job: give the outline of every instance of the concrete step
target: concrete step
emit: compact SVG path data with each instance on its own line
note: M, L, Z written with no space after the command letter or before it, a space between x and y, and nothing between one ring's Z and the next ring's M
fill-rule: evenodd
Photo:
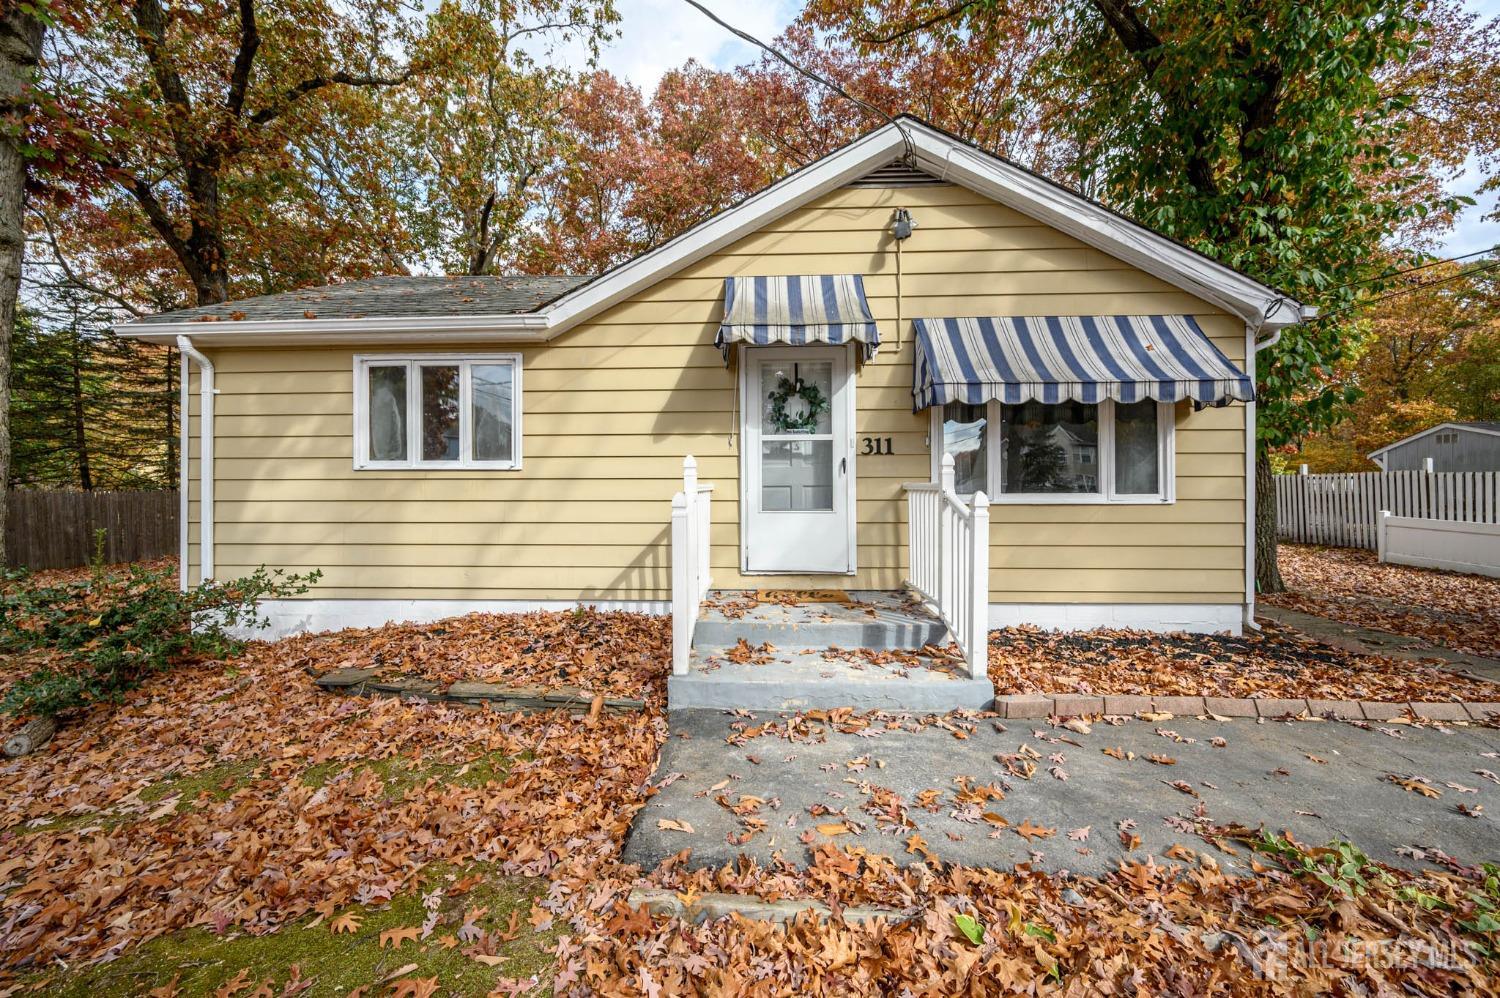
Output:
M994 689L988 678L970 679L963 674L961 662L908 654L830 656L825 652L778 649L757 654L751 662L735 662L727 657L728 648L694 649L688 674L668 678L669 710L704 708L767 710L777 711L843 707L940 713L959 708L986 709L994 700Z
M755 601L752 595L733 591L711 592L695 628L694 647L729 647L742 639L754 646L769 642L777 647L794 650L831 647L880 650L919 649L927 645L946 645L950 639L947 628L938 617L903 593L859 591L849 593L850 603L810 602L791 604Z

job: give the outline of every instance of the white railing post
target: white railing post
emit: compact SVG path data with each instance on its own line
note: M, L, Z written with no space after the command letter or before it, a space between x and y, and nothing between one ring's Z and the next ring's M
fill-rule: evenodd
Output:
M1377 515L1377 536L1376 540L1377 554L1377 561L1386 562L1388 521L1392 513L1388 510L1380 510Z
M988 581L990 520L989 501L983 491L977 491L973 497L970 541L972 545L971 562L971 601L969 670L970 678L984 678L987 674L988 599L989 587Z
M940 494L937 506L938 528L937 558L936 601L940 608L947 609L953 606L951 587L954 560L953 529L953 518L950 506L946 499L953 496L955 483L954 460L951 454L945 453L942 458L940 477Z
M696 602L691 592L692 580L690 504L691 500L686 493L680 492L673 496L671 518L671 575L672 655L673 673L678 676L687 674L696 606Z

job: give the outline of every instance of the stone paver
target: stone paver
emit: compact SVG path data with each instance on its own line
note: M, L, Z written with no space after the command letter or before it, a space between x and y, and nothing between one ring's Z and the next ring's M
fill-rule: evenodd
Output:
M767 863L776 852L790 862L806 862L808 832L814 844L830 840L811 829L836 818L813 818L806 809L817 803L865 824L863 833L840 835L833 841L889 854L904 865L917 859L905 846L914 832L942 859L1004 869L1038 854L1041 869L1096 874L1112 871L1126 854L1119 840L1118 822L1129 819L1143 844L1129 856L1163 855L1175 843L1206 852L1229 870L1247 872L1249 852L1220 853L1186 828L1200 802L1210 821L1288 831L1303 843L1351 840L1379 861L1409 867L1422 865L1396 852L1397 847L1436 847L1466 863L1500 859L1500 786L1472 775L1476 769L1500 769L1485 753L1500 751L1500 730L1483 727L1368 727L1332 722L1174 719L1168 726L1133 720L1119 725L1095 723L1088 735L1053 727L1047 720L981 721L966 740L932 725L918 732L882 731L877 738L831 732L820 742L793 742L769 735L738 746L725 743L733 722L756 723L711 710L674 712L655 783L668 783L638 814L623 858L649 867L687 847L692 866L729 864L743 851ZM992 824L955 817L954 779L1001 785L1007 796L984 806L1010 823L992 839ZM760 809L768 827L743 846L730 846L725 837L743 830L737 818L713 799L720 794L757 796L780 803ZM862 807L874 787L890 788L904 801L915 827L883 831ZM995 756L1017 753L1023 744L1041 755L1031 781L1009 777ZM1429 800L1384 779L1389 774L1423 776L1443 795ZM1461 802L1485 807L1479 819L1460 815L1448 780L1478 788ZM1010 830L1027 820L1056 833L1029 843ZM916 806L917 795L928 788L941 791L942 806L936 814ZM657 829L662 817L689 822L693 834ZM1177 764L1163 767L1145 760L1148 754L1169 754ZM1123 762L1102 752L1112 746L1136 755ZM1193 798L1168 784L1181 780L1199 796ZM1070 841L1068 832L1088 827L1087 837ZM1157 728L1175 732L1184 742L1157 735ZM728 777L731 784L720 792L707 792ZM1224 749L1211 745L1216 736L1228 740ZM1067 774L1066 782L1048 771L1055 767ZM1043 740L1035 732L1077 743Z

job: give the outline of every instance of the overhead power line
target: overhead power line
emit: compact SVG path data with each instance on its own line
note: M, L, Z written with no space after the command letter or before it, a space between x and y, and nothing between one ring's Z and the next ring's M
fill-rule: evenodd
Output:
M1344 288L1367 284L1385 280L1449 263L1453 263L1480 256L1500 251L1500 246L1493 246L1488 248L1457 256L1436 260L1394 271L1384 274L1323 289L1322 293L1340 290Z
M1367 308L1378 303L1406 295L1413 294L1483 273L1500 270L1500 259L1492 262L1446 277L1390 292L1373 298L1319 314L1314 321L1320 320L1354 310Z
M856 105L884 119L897 129L902 138L908 163L914 161L914 148L909 135L899 120L884 109L853 95L837 83L803 66L770 44L743 30L729 24L697 0L683 0L718 25L739 38L764 51L803 77L828 89Z

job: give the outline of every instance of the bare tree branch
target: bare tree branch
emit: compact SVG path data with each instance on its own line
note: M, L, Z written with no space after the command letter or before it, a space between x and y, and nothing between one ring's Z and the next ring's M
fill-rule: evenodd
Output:
M959 0L961 1L917 23L892 28L884 35L867 34L858 36L857 40L866 44L881 45L900 40L954 18L977 4L978 0Z
M226 108L231 118L237 119L241 116L255 56L261 41L256 24L254 0L239 0L241 35L240 46L237 53L231 77L230 86L226 100Z
M251 124L262 125L274 120L286 111L298 100L308 94L332 85L343 85L361 87L390 87L403 85L413 74L409 67L396 76L390 77L362 74L352 74L341 71L328 76L316 76L301 81L286 91L277 102L250 117Z
M39 208L31 207L32 214L41 220L45 234L41 242L50 249L53 263L62 273L68 283L82 290L113 302L137 318L143 317L146 313L118 294L82 278L70 264L57 241L54 227L50 218Z

